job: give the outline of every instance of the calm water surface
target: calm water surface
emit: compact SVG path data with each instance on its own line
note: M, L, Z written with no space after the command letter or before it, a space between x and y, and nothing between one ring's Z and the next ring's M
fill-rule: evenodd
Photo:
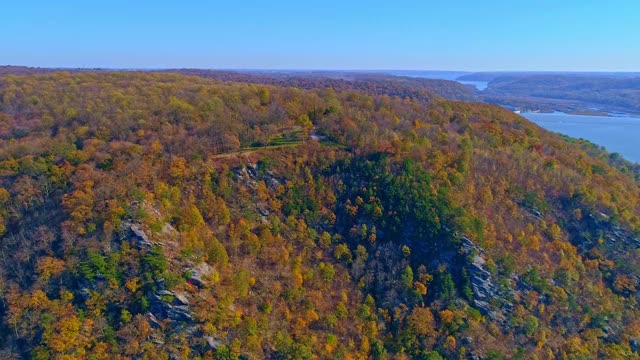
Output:
M536 113L525 113L520 114L545 129L578 138L582 138L604 147L610 152L616 152L622 155L626 159L633 162L640 162L640 118L636 117L627 117L619 116L611 117L595 116L573 115L562 113L552 113L548 114Z
M391 75L398 76L403 76L419 78L438 79L449 80L458 82L462 84L471 85L475 87L479 90L483 90L487 88L489 82L479 81L462 81L457 79L460 77L469 74L468 72L454 71L409 71L388 71L387 73Z
M454 80L462 84L471 85L475 87L479 90L485 90L488 86L488 82L484 81L468 81Z

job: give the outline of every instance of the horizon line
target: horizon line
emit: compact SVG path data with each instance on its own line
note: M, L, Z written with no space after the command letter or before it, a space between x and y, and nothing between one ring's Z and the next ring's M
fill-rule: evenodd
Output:
M640 74L640 69L635 71L625 70L468 70L446 69L404 69L400 68L392 69L371 69L327 68L242 68L220 67L186 67L182 66L156 67L119 67L97 66L35 66L25 65L3 64L0 68L5 67L16 67L36 69L71 70L104 70L127 71L146 71L169 70L198 70L221 71L271 72L443 72L474 73L577 73L601 73L624 74Z

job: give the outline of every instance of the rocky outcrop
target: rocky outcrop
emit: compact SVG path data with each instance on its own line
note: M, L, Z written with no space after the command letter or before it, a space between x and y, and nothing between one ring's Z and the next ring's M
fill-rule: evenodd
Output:
M595 214L589 214L588 216L591 223L591 227L596 229L602 233L603 239L610 249L618 252L614 255L622 255L630 248L635 249L640 248L640 240L631 233L620 226L611 223L610 217L602 213Z
M470 278L473 295L473 305L484 314L489 316L492 319L501 322L505 319L504 315L502 311L494 310L490 303L494 299L501 299L502 295L491 274L486 268L486 262L482 256L484 251L478 247L467 237L461 237L462 249L469 260L467 266ZM501 308L509 308L508 305Z
M232 170L237 180L252 190L256 190L258 187L258 182L263 181L270 189L274 190L284 182L277 179L272 171L264 171L260 172L257 164L250 163L245 166L239 167ZM267 219L270 213L268 204L258 202L256 205L256 209L264 224L269 221Z
M215 350L219 348L219 347L224 344L221 341L214 338L210 336L205 336L204 338L210 348Z
M162 234L166 234L166 235L175 233L177 232L175 228L170 224L169 223L165 223L162 228L161 231Z
M190 279L191 283L197 286L202 287L208 286L209 278L215 271L211 266L203 262L190 269L191 276Z
M169 319L173 321L192 323L194 319L189 306L189 299L183 294L166 290L157 290L151 297L151 314L162 319Z
M179 305L167 305L167 317L172 320L176 321L193 322L193 317L190 310L189 306Z
M274 177L274 173L271 171L267 171L267 177L265 180L266 183L270 188L275 189L279 186L281 185L281 181L280 181Z
M158 329L162 329L162 325L161 323L153 313L149 312L146 315L147 318L149 323L153 328Z
M185 294L176 292L172 294L178 302L182 305L189 305L189 300L187 296Z
M240 167L235 169L233 169L236 179L251 189L255 189L257 186L257 169L255 164L248 164L250 165Z
M149 248L153 245L149 237L140 224L129 222L123 222L124 232L124 238L130 240L138 249Z
M474 296L474 304L477 308L486 313L490 312L491 309L488 302L491 299L497 296L497 288L492 282L490 273L484 269L485 262L479 255L474 255L472 261L468 266L471 279L471 283Z

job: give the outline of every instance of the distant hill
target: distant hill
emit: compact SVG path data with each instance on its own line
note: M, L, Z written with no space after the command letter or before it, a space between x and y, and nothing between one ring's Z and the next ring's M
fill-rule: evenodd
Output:
M256 83L270 85L298 87L304 89L332 88L336 90L356 89L372 95L383 95L406 97L428 100L436 96L452 100L471 101L477 101L476 91L472 87L463 85L457 82L448 80L418 78L395 76L379 73L332 71L267 71L263 70L245 71L190 69L140 70L131 69L130 71L159 72L168 72L233 82ZM63 69L14 66L0 66L0 75L18 75L43 74L64 71L72 73L97 72L110 71L106 69L67 68Z
M460 79L489 81L489 86L481 95L484 101L528 109L548 111L554 110L567 112L585 110L596 110L608 112L624 112L634 114L640 114L640 73L478 73L461 77Z
M7 75L22 75L43 74L66 71L67 72L77 73L82 72L93 72L108 71L104 69L94 68L46 68L34 67L18 66L6 65L4 66L0 66L0 76Z
M472 87L466 86L454 81L437 79L416 78L390 75L379 73L327 71L227 71L192 69L175 69L162 71L216 79L227 81L257 83L282 86L292 86L305 89L332 88L336 90L353 89L360 90L372 95L379 94L404 97L417 98L427 100L434 95L452 100L471 101L477 100L476 92Z

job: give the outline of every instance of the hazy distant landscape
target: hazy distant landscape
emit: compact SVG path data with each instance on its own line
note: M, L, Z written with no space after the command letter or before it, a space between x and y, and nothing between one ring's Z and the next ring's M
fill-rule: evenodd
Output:
M623 113L640 116L640 73L624 72L481 72L476 73L453 71L383 71L391 75L448 80L470 85L476 88L477 100L503 105L521 111L581 113L606 116L610 113Z
M151 71L173 72L225 80L242 81L259 81L266 84L286 84L303 87L317 86L323 78L329 87L330 82L353 81L362 84L372 84L380 80L391 80L400 87L417 89L426 88L447 99L468 101L472 100L498 104L524 112L561 112L588 115L628 114L640 116L640 73L622 72L574 72L483 72L477 73L457 71L378 70L380 71L326 70L220 70L198 69L160 69ZM48 73L56 71L84 72L91 71L104 71L109 69L56 68L35 68L15 66L0 66L0 74L21 74Z
M529 73L492 73L486 74L478 73L461 76L460 80L475 80L482 79L489 82L489 86L481 95L483 101L512 106L523 111L560 111L570 113L574 112L586 114L591 112L600 114L615 113L640 114L640 73L545 73L541 74Z

